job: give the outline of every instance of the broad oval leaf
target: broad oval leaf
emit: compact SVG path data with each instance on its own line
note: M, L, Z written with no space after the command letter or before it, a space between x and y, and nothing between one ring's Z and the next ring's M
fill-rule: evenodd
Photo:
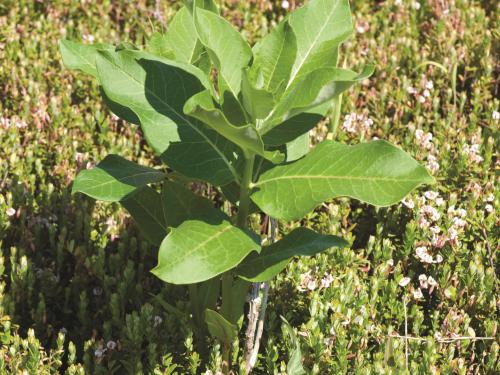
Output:
M167 176L164 173L155 169L139 165L133 162L127 160L117 155L109 155L93 168L81 171L76 178L73 184L72 193L80 192L98 200L114 202L124 199L148 184L161 181Z
M280 240L268 246L263 246L260 253L252 253L245 258L237 267L236 272L240 277L253 282L262 282L270 280L283 270L293 256L312 256L333 247L344 247L348 245L346 241L339 237L332 235L323 235L306 228L301 227L294 230Z
M295 35L287 20L284 20L267 35L258 42L252 47L254 58L252 65L249 72L249 77L251 81L258 88L274 93L282 83L287 83L295 60L297 49L297 44Z
M297 49L296 58L286 87L289 88L296 82L309 73L319 68L335 66L337 62L338 46L352 34L353 28L349 2L348 0L311 0L304 6L294 11L289 18L289 23L293 30L296 37Z
M265 172L253 186L257 189L251 196L254 202L267 214L276 218L290 220L299 219L312 210L319 204L328 199L341 196L348 196L378 206L386 206L396 203L406 196L411 190L422 184L434 182L426 169L405 152L385 141L378 141L349 146L331 141L323 141L303 159L284 166L277 166Z
M242 148L245 153L255 153L264 157L278 164L285 159L279 151L271 152L265 151L263 142L258 132L252 125L236 126L230 123L220 109L216 108L212 99L211 93L207 90L192 96L186 103L184 107L184 112L188 115L197 119L203 122L212 128L220 134L235 144Z
M207 77L196 67L155 56L144 52L123 50L119 52L101 52L96 60L100 80L106 95L114 101L131 109L139 119L146 139L154 150L168 166L190 177L205 180L216 185L223 185L239 178L234 165L239 161L238 149L229 142L207 127L182 113L185 101L195 94L210 87Z
M253 250L260 250L260 245L249 235L226 220L221 220L217 223L211 223L195 220L189 220L182 223L179 227L172 229L168 236L164 239L160 247L158 265L151 272L164 281L175 284L189 284L207 280L233 268L249 253Z
M63 62L66 67L70 69L75 69L91 75L97 79L97 72L95 63L97 54L99 50L113 50L116 48L109 44L105 44L99 43L90 45L63 39L62 38L59 42L60 51L62 56Z
M232 95L237 98L240 91L241 85L242 70L247 66L252 57L252 51L248 44L237 30L226 20L213 12L195 6L193 14L195 26L200 40L207 50L212 61L218 70L219 86L219 90L222 97L225 90L229 90Z

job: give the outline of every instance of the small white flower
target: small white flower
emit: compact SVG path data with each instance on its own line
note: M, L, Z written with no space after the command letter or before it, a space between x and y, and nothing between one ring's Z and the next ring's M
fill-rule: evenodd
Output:
M408 285L410 283L411 279L408 277L404 277L398 282L399 286L404 287Z
M439 163L437 161L436 157L430 154L427 157L427 167L434 173L438 171L440 167Z
M487 196L486 201L489 202L493 202L495 198L493 193L491 193Z
M425 101L426 101L424 96L420 96L419 95L418 100L421 104L425 103Z
M410 198L406 198L401 201L403 205L410 209L413 209L415 206L414 201Z
M389 259L386 263L389 267L393 267L394 265L394 261L393 259Z
M419 278L420 288L425 289L427 289L428 288L427 277L425 274L420 274L418 280Z
M85 42L92 43L94 42L95 38L92 34L84 34L83 33L82 38Z
M441 197L437 197L435 201L436 206L440 207L441 206L444 204L444 199Z
M115 349L117 345L115 341L111 340L109 341L108 341L106 345L107 349L112 350L114 350Z
M426 220L424 216L420 216L418 222L418 224L419 228L423 229L427 229L430 225L430 223Z
M407 88L407 92L412 95L414 95L418 92L417 91L414 87L410 86Z
M430 200L434 201L439 195L440 194L434 191L426 191L424 194L425 197Z
M493 120L499 120L500 118L500 112L499 112L495 110L495 111L492 112L492 116Z
M156 327L160 325L163 321L163 320L160 316L156 315L154 318L154 327Z
M419 10L421 8L421 4L419 2L415 2L413 3L413 7L415 10Z
M6 212L7 216L12 217L10 216L14 216L16 214L16 210L13 208L11 207L7 209Z
M434 234L438 234L442 231L441 230L438 226L433 226L428 229Z
M435 256L437 257L436 258L435 263L441 263L443 261L443 257L439 254Z
M429 90L432 90L434 86L433 85L433 81L429 81L425 84L425 88Z
M456 240L458 238L458 234L457 230L453 227L451 227L450 229L449 227L448 233L449 239L452 241Z
M458 217L454 217L452 220L452 222L455 227L462 228L466 226L466 221Z
M326 289L324 288L328 288L330 286L334 279L332 275L331 274L327 274L321 281L321 286L319 287Z
M100 358L105 354L106 350L107 349L99 348L96 350L95 351L95 356L98 358Z
M427 278L427 282L429 286L433 287L437 286L437 282L436 281L432 276L430 276Z
M492 213L493 211L493 206L491 204L487 204L485 205L485 209L488 213Z
M285 1L282 1L281 6L284 9L289 9L289 5L290 5L288 1L287 0L283 0Z
M426 98L430 97L430 91L426 89L423 91L423 96Z
M422 292L420 288L417 288L419 289L413 291L413 296L415 299L419 299L423 298L423 296Z

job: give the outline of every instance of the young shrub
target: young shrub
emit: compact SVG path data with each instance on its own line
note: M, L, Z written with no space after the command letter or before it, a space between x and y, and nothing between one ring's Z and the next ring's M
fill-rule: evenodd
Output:
M92 169L82 171L75 180L72 190L102 201L119 202L128 210L148 239L159 247L158 264L151 272L166 283L189 284L195 320L199 323L205 321L209 332L221 342L226 373L231 369L230 350L241 326L245 299L251 282L268 281L280 272L294 256L310 256L336 246L347 246L346 241L333 235L323 235L306 228L297 228L275 243L262 247L258 235L251 232L247 225L249 214L257 209L276 220L298 220L327 199L346 196L379 206L387 206L398 202L418 185L433 182L427 171L405 152L385 141L377 141L350 146L326 139L311 150L308 133L326 113L334 99L354 84L370 76L373 70L370 65L359 72L337 67L339 45L352 35L353 28L348 0L312 0L291 14L253 47L219 14L216 6L210 1L190 1L175 15L166 34L154 34L145 51L126 45L114 46L103 44L88 45L62 40L60 45L65 65L94 76L101 86L103 99L112 112L124 120L141 126L146 141L169 170L140 166L117 155L110 155ZM192 192L186 185L186 181L203 181L217 187L227 196L237 196L238 214L232 218L213 206L211 201ZM161 192L148 185L161 183Z

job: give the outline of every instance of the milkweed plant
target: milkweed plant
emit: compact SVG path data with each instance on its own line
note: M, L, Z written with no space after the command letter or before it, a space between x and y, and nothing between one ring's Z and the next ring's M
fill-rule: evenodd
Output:
M151 272L166 283L188 284L194 320L221 343L224 373L230 373L232 365L231 349L243 324L244 309L251 282L267 282L282 271L294 256L310 256L333 247L348 246L346 241L334 235L317 233L304 227L295 229L274 243L265 243L249 224L249 216L261 213L274 220L297 221L327 199L344 196L378 206L387 206L401 201L413 188L433 181L427 170L401 149L383 140L347 146L327 138L312 148L308 134L324 116L341 93L372 74L373 66L366 66L358 72L338 67L339 46L352 35L353 27L348 0L313 0L291 13L252 47L232 25L220 15L217 7L211 0L187 2L175 15L166 32L153 34L143 51L132 45L83 44L61 39L60 48L65 66L91 75L99 82L103 100L114 114L129 123L140 125L145 139L164 167L153 168L139 165L116 155L109 155L94 167L80 172L73 183L73 190L101 201L118 202L129 212L146 238L159 247L158 264ZM188 186L193 181L204 182L216 187L237 209L232 217L214 206L212 201L193 192Z

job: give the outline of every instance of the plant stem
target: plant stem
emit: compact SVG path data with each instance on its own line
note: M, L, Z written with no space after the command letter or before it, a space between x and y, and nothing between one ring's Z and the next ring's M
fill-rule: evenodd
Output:
M242 181L240 188L240 194L238 212L236 221L236 225L240 228L245 228L249 210L250 200L250 185L252 181L253 175L253 169L255 157L254 153L249 155L245 155L245 163L243 176Z
M246 228L250 202L250 185L253 179L253 173L255 157L254 153L245 154L245 161L244 168L240 190L239 205L236 220L236 225L242 229ZM231 290L233 282L233 275L231 271L228 271L222 275L222 296L223 306L231 306ZM222 354L223 364L222 369L224 374L229 374L231 370L231 343L223 343Z
M339 124L341 111L342 93L333 99L333 111L327 136L328 141L329 140L333 140L335 137L337 130Z

